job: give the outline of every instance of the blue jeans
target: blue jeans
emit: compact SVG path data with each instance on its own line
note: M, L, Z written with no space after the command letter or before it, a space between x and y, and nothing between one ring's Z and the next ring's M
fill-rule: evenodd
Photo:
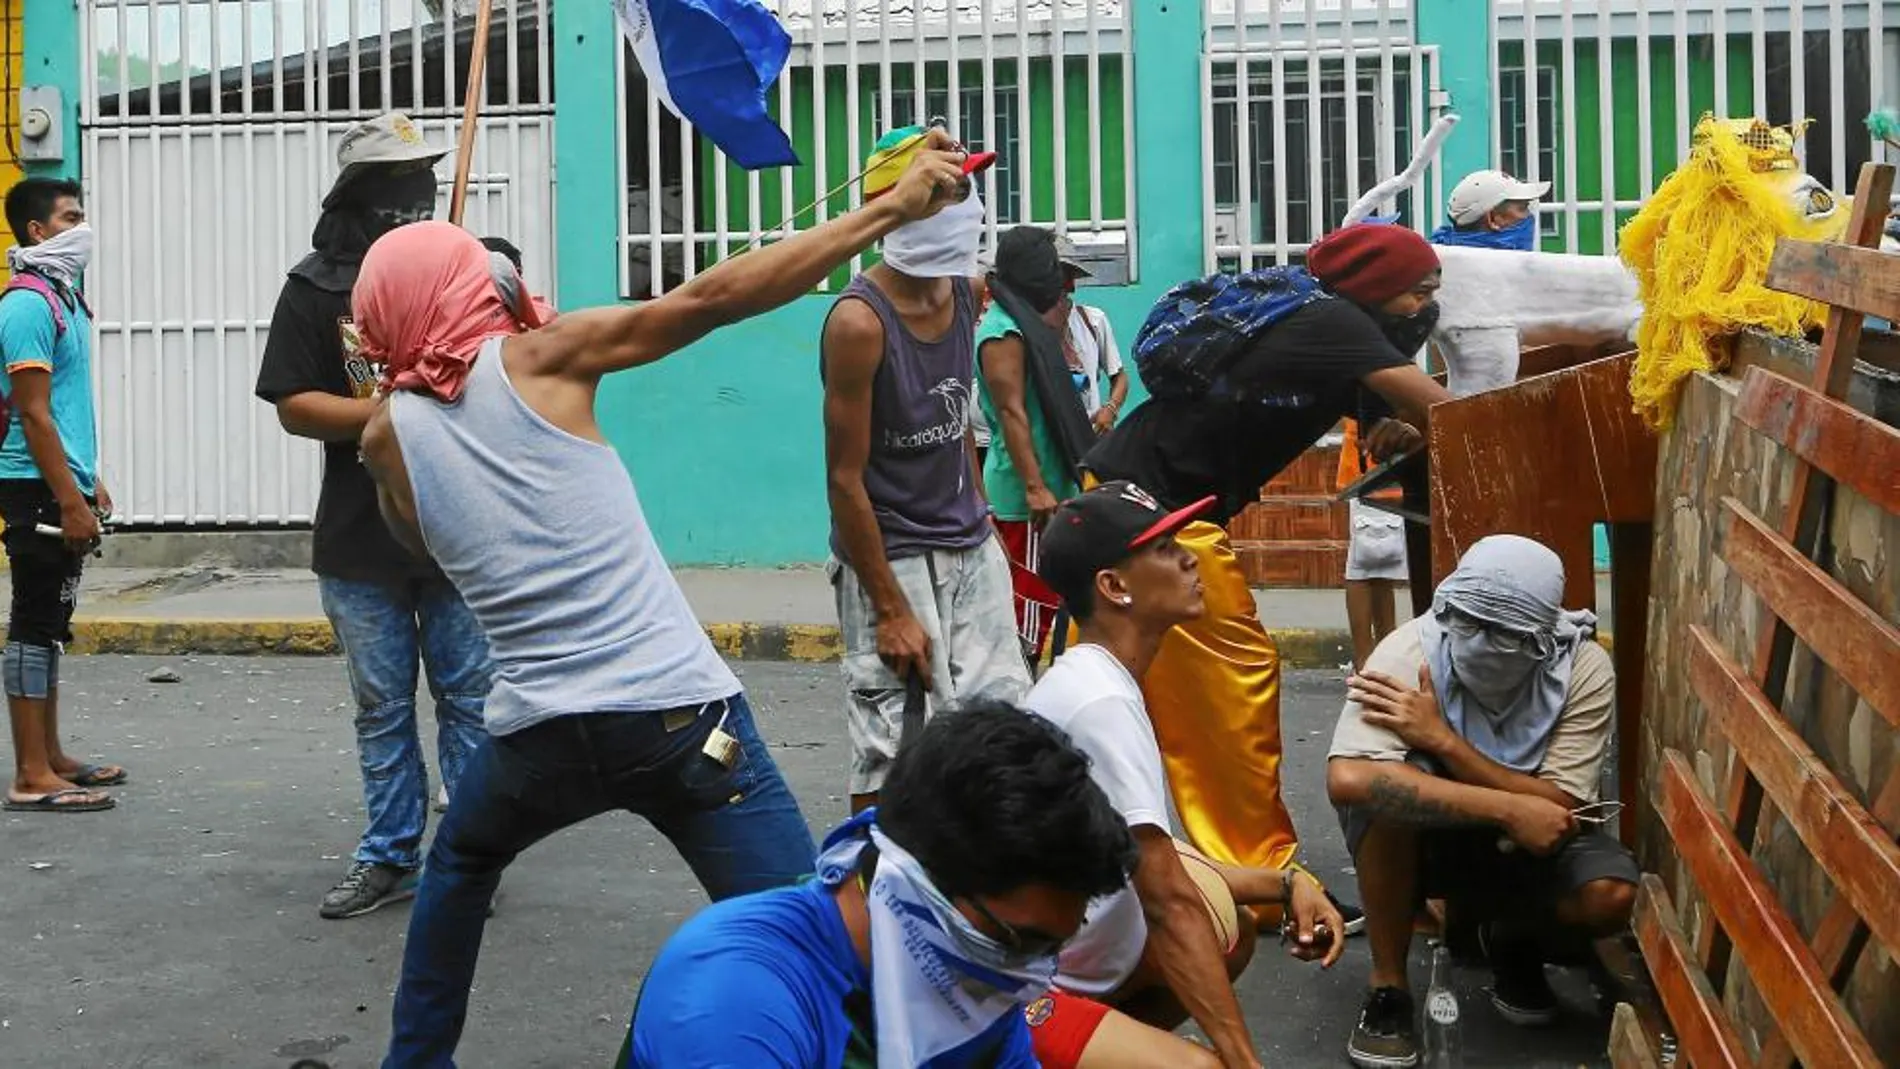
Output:
M354 722L368 823L354 855L356 860L417 868L431 794L415 716L419 660L436 705L438 764L444 784L453 796L468 758L485 734L482 709L493 677L487 644L479 623L446 579L381 583L320 577L321 602L343 650L357 711Z
M669 712L565 715L485 742L472 757L429 852L408 930L385 1068L450 1067L463 1025L489 904L504 869L527 847L558 830L610 810L625 809L645 818L679 850L713 901L790 884L813 871L816 850L798 807L757 731L743 693L698 709ZM740 755L729 768L701 752L723 714L725 731L740 743Z

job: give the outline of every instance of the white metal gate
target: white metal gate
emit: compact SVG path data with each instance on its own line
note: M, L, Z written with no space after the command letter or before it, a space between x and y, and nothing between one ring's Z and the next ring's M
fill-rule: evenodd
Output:
M316 444L288 436L252 389L275 301L287 268L309 250L309 235L334 173L336 143L352 123L390 109L408 113L432 142L455 144L474 19L439 20L420 0L85 0L84 11L83 175L99 250L86 284L96 313L95 364L103 468L121 514L134 524L307 524L315 512L322 460ZM548 0L497 0L488 56L487 95L473 156L466 224L475 234L505 236L521 248L530 285L552 291L554 281L552 78ZM444 161L439 215L445 216L450 164Z
M1129 21L1125 0L763 0L787 26L793 49L767 103L802 155L802 165L758 173L741 172L690 126L663 110L627 47L621 49L619 65L622 294L635 299L658 295L751 244L779 239L858 206L862 195L855 177L881 130L942 118L970 148L997 151L1001 159L980 181L994 247L997 228L1029 223L1067 232L1101 283L1121 282L1130 270L1134 213L1134 133ZM842 287L848 272L840 271L818 289Z
M1900 3L1895 0L1494 0L1493 124L1489 140L1500 166L1523 177L1554 182L1541 217L1546 249L1613 252L1617 230L1688 153L1694 123L1706 112L1733 118L1762 117L1776 124L1812 121L1797 148L1809 173L1837 192L1851 193L1861 163L1885 158L1885 146L1870 136L1862 121L1875 107L1894 104L1900 92Z
M1409 0L1203 0L1206 6L1202 65L1203 93L1211 105L1203 110L1204 249L1207 268L1249 269L1262 262L1288 263L1338 223L1364 190L1402 169L1434 118L1437 93L1436 46L1415 43ZM1435 165L1389 207L1410 227L1430 229L1443 198L1443 182Z

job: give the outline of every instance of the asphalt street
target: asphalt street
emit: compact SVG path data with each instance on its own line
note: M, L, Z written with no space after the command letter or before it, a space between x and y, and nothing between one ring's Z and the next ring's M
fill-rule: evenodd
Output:
M409 910L406 903L345 922L319 920L316 901L343 872L363 819L343 667L337 659L74 657L63 662L63 720L75 755L124 763L132 773L115 811L100 814L0 815L0 1067L281 1067L304 1055L341 1069L378 1064ZM672 930L706 900L671 847L639 819L614 814L568 830L527 852L505 876L497 916L489 923L460 1062L471 1069L606 1066L620 1043L645 966ZM846 741L835 665L739 663L761 725L816 834L842 818ZM1264 949L1238 989L1268 1066L1339 1066L1363 989L1367 958L1361 939L1328 974ZM1307 840L1306 862L1348 898L1358 897L1323 787L1324 750L1344 691L1338 671L1292 672L1283 709L1290 806ZM1569 1009L1560 1027L1530 1034L1499 1022L1483 993L1489 974L1472 969L1459 973L1467 1066L1560 1067L1601 1064L1608 1021L1597 1018L1580 976L1556 979ZM1414 946L1413 983L1424 989L1428 951ZM173 668L179 683L147 682L157 667Z

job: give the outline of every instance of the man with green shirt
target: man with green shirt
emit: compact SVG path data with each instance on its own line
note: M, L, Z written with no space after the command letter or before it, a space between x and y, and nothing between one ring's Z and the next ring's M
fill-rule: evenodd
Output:
M1011 567L1019 634L1033 660L1039 660L1060 600L1038 576L1040 530L1060 503L1080 492L1078 460L1093 439L1082 394L1092 382L1068 329L1072 307L1068 274L1054 233L1038 227L1017 227L1001 236L988 282L994 298L977 326L976 336L980 407L993 433L993 442L984 462L985 487Z

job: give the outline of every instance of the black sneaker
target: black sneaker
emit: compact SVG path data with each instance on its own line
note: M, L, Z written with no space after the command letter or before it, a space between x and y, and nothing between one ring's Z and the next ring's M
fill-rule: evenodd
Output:
M1329 901L1339 912L1344 923L1344 935L1348 937L1359 936L1365 931L1366 924L1364 912L1359 907L1343 902L1329 891L1325 893Z
M1369 992L1364 1002L1360 1018L1350 1038L1347 1051L1349 1061L1359 1069L1411 1069L1420 1063L1415 1027L1415 1012L1411 993L1398 988L1382 987Z
M1480 931L1494 976L1491 998L1494 1007L1505 1020L1520 1027L1544 1027L1555 1023L1559 1016L1559 1003L1545 976L1543 959L1535 939L1512 935L1491 924Z
M326 919L341 919L359 916L391 903L405 901L414 897L418 878L414 871L387 864L355 861L343 879L324 895L319 910L320 916Z

